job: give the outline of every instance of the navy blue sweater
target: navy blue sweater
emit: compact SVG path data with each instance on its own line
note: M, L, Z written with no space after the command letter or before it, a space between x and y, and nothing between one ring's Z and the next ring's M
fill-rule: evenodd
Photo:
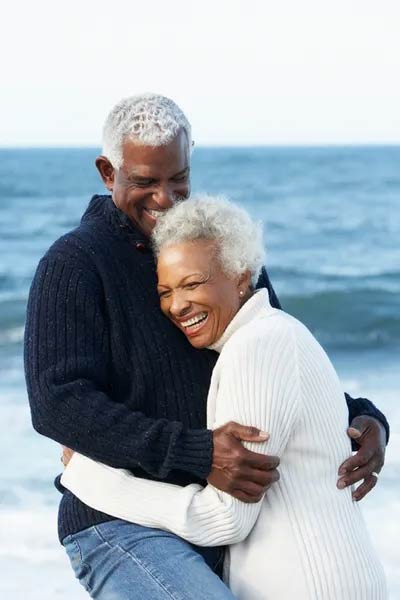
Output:
M206 429L206 402L211 373L217 357L214 352L194 349L179 330L160 312L156 284L155 262L147 240L115 206L110 196L94 196L78 227L55 242L40 262L32 284L28 305L25 339L25 369L33 426L40 433L87 456L115 467L130 469L137 476L160 479L181 485L204 481L211 469L213 447L212 432ZM59 538L113 518L86 506L65 489L59 509ZM386 419L368 400L347 397L350 419L359 414L368 414L380 419L388 430ZM272 305L281 308L264 269L259 285L268 287Z

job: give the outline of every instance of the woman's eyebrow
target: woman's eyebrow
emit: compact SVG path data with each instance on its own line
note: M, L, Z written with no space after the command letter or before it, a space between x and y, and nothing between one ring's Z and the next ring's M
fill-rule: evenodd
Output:
M210 274L206 275L205 273L197 272L185 276L181 281L180 284L184 284L185 281L190 278L195 277L200 278L202 281L203 282L207 281L210 277Z
M204 273L196 273L196 272L186 276L180 280L177 287L180 287L185 284L185 283L188 279L193 277L197 277L202 279L202 281L205 281L209 278L204 275ZM156 285L158 290L164 289L162 290L169 290L172 288L166 284L160 283Z

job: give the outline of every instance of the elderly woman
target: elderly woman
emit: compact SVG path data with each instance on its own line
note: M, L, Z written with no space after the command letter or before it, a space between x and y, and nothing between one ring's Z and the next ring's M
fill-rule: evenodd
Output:
M371 544L357 503L353 502L350 489L337 490L337 467L352 451L346 434L347 410L343 392L336 373L324 351L305 326L289 315L270 306L267 290L254 291L264 257L261 231L242 209L220 199L204 198L178 204L159 220L153 235L158 261L158 289L162 311L187 337L195 348L212 348L220 354L214 369L208 399L208 426L213 429L231 420L255 426L271 435L262 445L245 444L251 448L281 457L281 478L259 503L244 503L209 485L204 488L195 484L183 487L135 478L130 472L111 468L77 454L72 457L61 482L86 504L111 515L149 527L168 530L197 545L231 545L225 560L225 578L235 598L246 600L274 599L323 600L380 600L386 597L384 575Z

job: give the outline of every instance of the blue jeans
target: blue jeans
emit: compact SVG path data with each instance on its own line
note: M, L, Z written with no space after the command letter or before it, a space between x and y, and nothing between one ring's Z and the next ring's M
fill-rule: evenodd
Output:
M157 529L149 528L119 520L113 520L87 529L66 537L63 542L76 576L92 598L103 600L132 600L137 598L141 600L234 600L234 597L215 572L222 567L223 549L196 547L171 533Z

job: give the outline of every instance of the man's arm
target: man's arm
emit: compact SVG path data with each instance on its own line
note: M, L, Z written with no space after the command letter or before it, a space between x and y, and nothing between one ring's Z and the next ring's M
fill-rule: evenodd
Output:
M235 436L218 435L207 429L195 430L184 429L182 423L149 418L140 412L136 412L110 398L108 377L110 358L107 328L103 313L103 294L101 284L96 275L77 262L71 263L59 256L50 256L41 261L32 285L28 306L25 345L25 368L33 425L38 432L93 459L118 468L132 469L138 467L159 478L166 478L171 470L179 469L205 479L211 471L214 451L223 448L226 461L233 464L232 478L239 490L252 477L246 465L250 454L252 460L257 457L243 448L238 465ZM265 469L255 500L259 498L264 489L277 476L276 469L269 470L264 455L259 458L259 469ZM257 441L258 432L237 425L237 437ZM243 477L244 468L247 474Z
M372 473L379 473L384 464L385 446L389 440L390 428L385 416L370 400L363 398L352 398L347 392L345 396L349 412L349 426L348 433L356 454L341 465L338 472L339 476L338 487L342 488L364 481L353 494L354 500L360 500L376 485L377 477ZM271 304L274 308L281 309L281 305L271 283L265 267L262 268L257 287L264 287L268 289Z
M246 537L256 522L262 503L250 503L244 495L241 501L211 485L202 488L195 484L184 487L140 479L125 471L108 467L75 453L64 472L61 480L64 485L86 504L96 509L119 518L142 525L171 531L192 543L203 546L211 546L238 543ZM216 400L215 427L227 422L238 421L249 426L253 423L261 429L271 431L271 440L266 439L257 449L265 453L282 454L297 420L298 406L301 397L300 380L297 365L296 341L290 328L277 328L269 333L267 344L263 339L255 342L238 339L227 351L223 359ZM280 343L284 347L277 365L275 350ZM247 447L256 450L254 443ZM264 351L260 352L261 343Z
M130 469L140 467L156 477L166 477L172 469L187 470L199 477L206 477L211 467L212 455L212 432L205 430L184 430L182 423L148 418L141 412L134 412L123 404L113 401L108 394L110 359L107 328L103 314L101 285L96 276L79 264L70 264L59 259L45 258L40 263L32 285L28 304L25 343L25 369L33 426L40 433L83 454L113 466Z
M261 273L257 284L257 288L268 288L269 298L272 307L278 309L283 309L276 294L268 275L266 268L262 267Z

